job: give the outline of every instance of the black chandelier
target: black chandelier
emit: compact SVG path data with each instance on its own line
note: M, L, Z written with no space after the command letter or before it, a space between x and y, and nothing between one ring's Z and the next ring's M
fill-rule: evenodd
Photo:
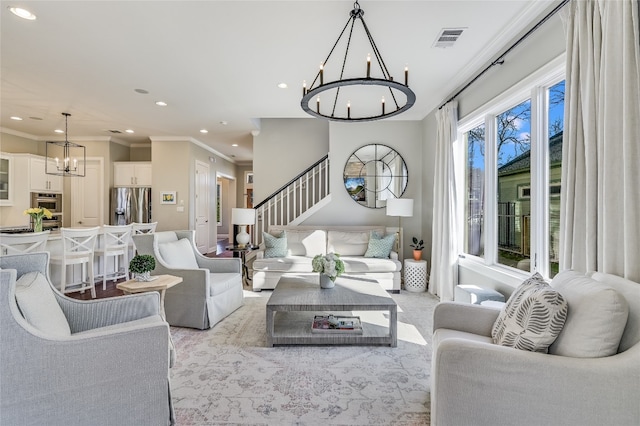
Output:
M303 96L301 102L302 109L312 116L337 121L358 122L379 120L397 115L409 109L414 105L416 98L415 94L408 86L408 67L404 67L404 84L395 81L389 72L369 30L363 18L364 12L356 0L350 14L349 19L345 25L324 62L320 64L320 69L308 90L304 81L303 86ZM382 78L371 77L371 53L366 57L366 77L344 78L347 61L354 31L356 20L361 22L368 42L382 73ZM324 82L328 61L350 25L343 61L341 66L339 80ZM340 89L353 86L364 86L381 89L359 98L365 106L354 103L352 112L352 104L348 94L341 97ZM333 97L333 104L327 108L321 101L321 96L324 92L329 98ZM389 96L390 106L386 106L385 95ZM337 105L340 97L345 105ZM327 93L334 90L336 93ZM402 104L402 99L407 100Z
M68 117L72 114L66 113L62 113L65 118L65 142L53 141L47 141L45 154L46 158L45 167L45 173L51 175L55 175L67 177L85 177L86 151L85 147L68 141Z

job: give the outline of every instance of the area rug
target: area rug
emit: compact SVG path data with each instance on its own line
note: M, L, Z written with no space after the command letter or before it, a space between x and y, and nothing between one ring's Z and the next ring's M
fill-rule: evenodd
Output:
M398 346L394 348L378 346L306 346L266 347L265 307L270 291L255 293L247 291L244 306L208 331L171 327L177 353L176 365L171 369L171 387L177 425L429 425L429 393L432 311L438 299L427 293L402 293L392 295L398 304ZM353 312L363 320L378 323L387 321L383 312Z

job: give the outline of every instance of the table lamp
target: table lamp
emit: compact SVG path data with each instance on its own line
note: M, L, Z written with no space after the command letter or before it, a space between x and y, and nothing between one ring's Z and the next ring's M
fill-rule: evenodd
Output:
M414 199L389 198L391 199L387 199L386 210L386 216L397 216L399 221L398 231L397 238L397 251L400 252L400 237L401 221L401 217L413 217L413 207Z
M231 219L232 225L239 225L240 232L236 236L236 242L239 247L244 248L250 241L250 235L246 231L246 226L255 224L255 209L239 208L232 208Z

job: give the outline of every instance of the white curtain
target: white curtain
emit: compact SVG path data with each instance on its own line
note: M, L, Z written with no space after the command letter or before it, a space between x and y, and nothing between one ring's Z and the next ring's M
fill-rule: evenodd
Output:
M429 282L429 291L435 295L439 296L441 300L453 300L454 290L457 283L457 260L458 256L457 245L456 200L456 189L454 165L453 145L457 138L457 101L452 101L443 106L436 114L437 126L434 187L433 194L432 250L431 261L431 270Z
M572 0L565 11L567 38L567 64L562 176L561 213L561 269L596 270L617 275L640 282L640 65L639 7L637 0Z

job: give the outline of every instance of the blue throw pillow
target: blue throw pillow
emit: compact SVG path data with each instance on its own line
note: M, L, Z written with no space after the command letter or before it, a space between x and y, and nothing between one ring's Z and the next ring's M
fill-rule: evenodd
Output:
M268 233L263 232L263 239L265 243L266 248L264 252L264 257L266 258L287 257L287 244L286 231L282 231L279 236L274 236Z
M370 237L367 250L364 257L375 258L389 258L392 249L395 242L396 236L395 234L392 234L384 236L379 236L376 232L372 231Z

